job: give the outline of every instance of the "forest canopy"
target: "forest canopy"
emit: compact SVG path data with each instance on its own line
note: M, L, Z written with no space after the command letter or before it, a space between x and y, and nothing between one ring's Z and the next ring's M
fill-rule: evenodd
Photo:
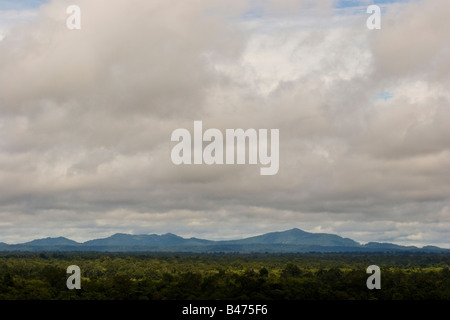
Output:
M38 253L0 253L0 299L5 300L172 300L246 300L250 299L269 300L376 300L419 299L450 300L450 254L409 253L399 254L329 254L319 253L297 254L194 254L154 253L150 254L102 253L72 253L42 252ZM370 275L365 272L368 265L378 265L381 270L381 290L369 290L365 282ZM81 290L69 290L65 284L69 276L66 271L69 265L78 265L81 270Z

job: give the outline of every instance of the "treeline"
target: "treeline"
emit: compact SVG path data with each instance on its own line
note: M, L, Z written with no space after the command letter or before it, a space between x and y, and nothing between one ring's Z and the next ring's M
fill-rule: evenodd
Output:
M253 254L135 254L75 253L0 253L0 299L5 300L19 299L24 300L36 299L131 300L147 299L154 300L207 300L216 299L237 300L258 299L282 300L379 299L383 300L402 299L433 299L450 300L450 254ZM366 268L373 263L381 268L381 290L369 290L366 285L367 277ZM65 283L69 276L65 271L70 264L81 267L81 290L68 290Z

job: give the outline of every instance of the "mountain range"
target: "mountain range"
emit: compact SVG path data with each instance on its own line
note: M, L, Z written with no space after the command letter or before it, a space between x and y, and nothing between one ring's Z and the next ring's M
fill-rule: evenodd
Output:
M370 242L363 245L351 239L332 234L322 233L311 233L296 228L284 231L267 233L257 236L242 239L217 241L194 238L184 238L171 233L161 235L151 234L134 235L118 233L106 238L91 240L81 243L62 237L37 239L29 242L18 244L7 244L0 241L0 251L29 251L33 252L48 251L86 251L109 252L183 252L206 253L211 252L272 253L321 252L399 252L403 251L410 252L450 252L450 249L445 249L433 246L426 246L421 248L414 246L405 246L388 243Z

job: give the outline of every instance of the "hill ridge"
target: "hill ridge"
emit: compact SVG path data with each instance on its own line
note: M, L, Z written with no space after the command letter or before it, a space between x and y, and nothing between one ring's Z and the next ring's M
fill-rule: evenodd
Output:
M18 244L9 244L1 243L0 251L78 251L137 252L269 252L273 253L296 252L367 252L414 251L436 252L441 251L450 252L450 250L428 245L421 248L413 246L404 246L391 243L370 242L363 245L349 238L345 238L335 234L325 233L314 233L305 231L298 228L294 228L282 231L276 231L234 240L211 240L195 238L184 238L172 233L166 233L161 235L153 234L138 234L116 233L108 237L89 240L82 242L77 242L61 236L53 238L49 237Z

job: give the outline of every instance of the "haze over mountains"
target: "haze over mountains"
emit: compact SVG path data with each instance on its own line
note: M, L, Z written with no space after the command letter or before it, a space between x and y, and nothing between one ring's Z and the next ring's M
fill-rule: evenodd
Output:
M450 249L444 249L433 246L427 246L420 248L413 246L403 246L390 243L384 243L372 242L362 245L351 239L332 234L306 232L295 228L286 231L269 233L247 238L234 240L218 241L194 238L185 238L169 233L161 235L152 234L148 235L134 235L118 233L106 238L91 240L81 243L62 237L38 239L20 244L8 244L0 242L0 251L89 251L112 252L194 252L198 253L217 252L240 252L244 253L261 252L273 253L312 252L383 252L400 251L449 252Z

